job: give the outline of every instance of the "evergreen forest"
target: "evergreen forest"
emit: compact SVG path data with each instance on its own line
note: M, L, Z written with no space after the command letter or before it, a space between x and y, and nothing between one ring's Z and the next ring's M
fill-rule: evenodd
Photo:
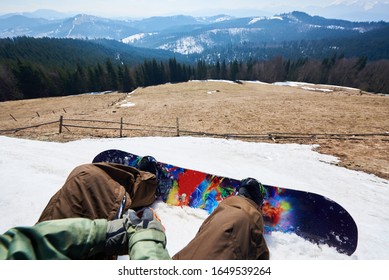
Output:
M372 60L370 55L348 56L335 50L325 57L294 57L279 55L275 55L267 59L251 57L247 58L209 62L203 59L192 61L185 57L170 52L130 47L120 43L103 40L98 41L66 39L19 37L10 39L0 39L0 101L71 95L89 92L98 92L111 91L130 92L138 87L143 87L167 83L177 83L192 80L217 79L237 81L242 80L257 80L269 83L280 81L293 81L336 85L359 88L365 91L389 94L389 59Z

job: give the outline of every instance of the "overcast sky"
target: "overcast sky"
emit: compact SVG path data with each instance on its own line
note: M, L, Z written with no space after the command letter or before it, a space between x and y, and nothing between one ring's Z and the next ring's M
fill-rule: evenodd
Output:
M19 12L31 12L40 9L51 9L61 12L84 13L108 17L142 17L174 15L181 14L198 16L215 15L222 13L226 13L237 16L266 15L286 12L290 12L294 10L304 11L313 14L320 14L320 11L333 4L344 3L353 3L357 2L362 5L365 10L369 10L374 4L381 3L389 3L389 0L298 0L280 0L276 1L248 0L0 0L0 14Z

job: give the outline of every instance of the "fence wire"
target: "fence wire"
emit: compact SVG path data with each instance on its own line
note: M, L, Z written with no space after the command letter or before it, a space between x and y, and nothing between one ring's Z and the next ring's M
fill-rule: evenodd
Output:
M59 120L28 126L0 130L0 134L6 134L19 132L25 130L38 128L44 126L58 124L58 134L67 133L62 131L64 127L69 133L71 128L94 130L110 130L114 132L119 131L119 137L123 137L123 132L130 131L152 134L165 134L177 136L202 136L218 138L228 138L254 140L271 140L275 141L282 140L312 140L327 139L350 140L363 140L374 137L381 137L381 140L385 141L389 141L389 132L375 133L300 133L286 132L250 133L215 133L200 131L196 131L181 129L178 117L176 120L176 126L164 126L139 124L124 122L122 117L120 121L95 120L81 119L64 118L60 116ZM89 125L83 125L79 123L95 123L109 126Z

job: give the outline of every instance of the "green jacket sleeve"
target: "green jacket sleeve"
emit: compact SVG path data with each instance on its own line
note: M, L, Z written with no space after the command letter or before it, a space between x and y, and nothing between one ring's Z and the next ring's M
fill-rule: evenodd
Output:
M107 220L92 220L81 218L73 218L71 219L54 220L40 223L32 227L17 227L9 230L0 237L0 259L84 259L97 253L100 253L103 249L106 236L107 224Z
M153 229L146 229L134 232L129 239L129 258L132 260L167 260L171 259L168 252L166 248L166 235L161 231Z

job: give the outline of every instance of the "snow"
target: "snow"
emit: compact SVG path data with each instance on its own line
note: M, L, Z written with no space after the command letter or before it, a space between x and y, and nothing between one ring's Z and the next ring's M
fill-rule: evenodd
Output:
M257 32L263 30L262 28L247 28L238 27L234 28L225 28L213 29L208 31L209 34L215 34L213 35L220 34L228 34L231 36L241 36L245 34ZM251 24L253 24L252 22Z
M273 16L271 17L253 17L248 24L249 25L251 25L263 20L281 20L282 22L283 18L284 17L278 16Z
M200 41L197 41L195 37L191 36L187 36L180 39L172 43L168 43L160 46L159 49L168 50L185 55L197 53L202 53L204 50L204 46L201 44L206 42L204 41L200 38Z
M148 36L151 36L159 33L139 33L134 35L121 39L123 40L120 40L124 43L128 44L132 44L139 40L143 39Z
M248 24L249 25L255 24L257 22L266 19L263 17L254 17L256 18L252 18Z
M304 86L300 88L311 91L315 91L326 92L333 92L333 90L329 89L317 88Z
M310 85L310 83L300 82L288 81L284 81L286 82L276 82L272 84L280 86L285 86L298 87L304 85Z
M221 80L223 79L219 80L209 79L207 80L198 80L197 81L202 82L208 82L221 83L236 84L236 82L235 81L227 80ZM197 80L191 80L191 81L195 81Z
M181 137L168 138L158 137L110 139L87 139L64 143L45 142L0 136L0 210L1 214L0 233L12 227L33 225L51 197L63 184L71 170L81 164L90 162L100 152L107 149L121 149L141 155L153 155L159 160L185 167L236 178L254 177L266 184L275 185L318 193L334 200L343 206L354 218L358 226L359 234L359 243L356 252L351 256L340 254L334 249L327 246L319 246L306 241L295 235L276 232L265 237L271 253L271 260L335 260L339 259L356 260L389 259L389 181L366 173L349 170L335 165L337 158L313 152L313 145L253 143L232 140L205 138ZM168 240L168 249L171 255L177 252L193 238L202 222L208 216L205 211L198 209L174 207L157 201L153 205L165 226Z
M284 19L280 16L272 16L274 17L270 17L270 19L275 20L282 20Z
M215 23L219 23L225 21L231 20L231 16L223 16L221 17L220 17L214 20L213 22Z
M326 89L314 87L315 86L321 86L328 87L328 85L320 84L315 84L303 82L286 81L284 82L277 82L273 83L273 85L282 86L299 87L306 90L313 91L329 92L333 92L335 90L330 89ZM334 89L347 90L358 91L359 93L360 89L349 87L332 85L330 87Z
M206 47L211 47L217 44L213 37L216 35L221 35L233 37L244 37L240 38L240 42L246 41L245 36L250 33L258 32L264 30L261 28L219 28L210 30L203 34L196 36L185 36L173 42L163 44L157 49L169 50L173 52L183 54L185 55L198 53L199 54L203 52Z
M125 101L126 103L121 104L120 107L134 107L135 105L136 104L128 101Z

